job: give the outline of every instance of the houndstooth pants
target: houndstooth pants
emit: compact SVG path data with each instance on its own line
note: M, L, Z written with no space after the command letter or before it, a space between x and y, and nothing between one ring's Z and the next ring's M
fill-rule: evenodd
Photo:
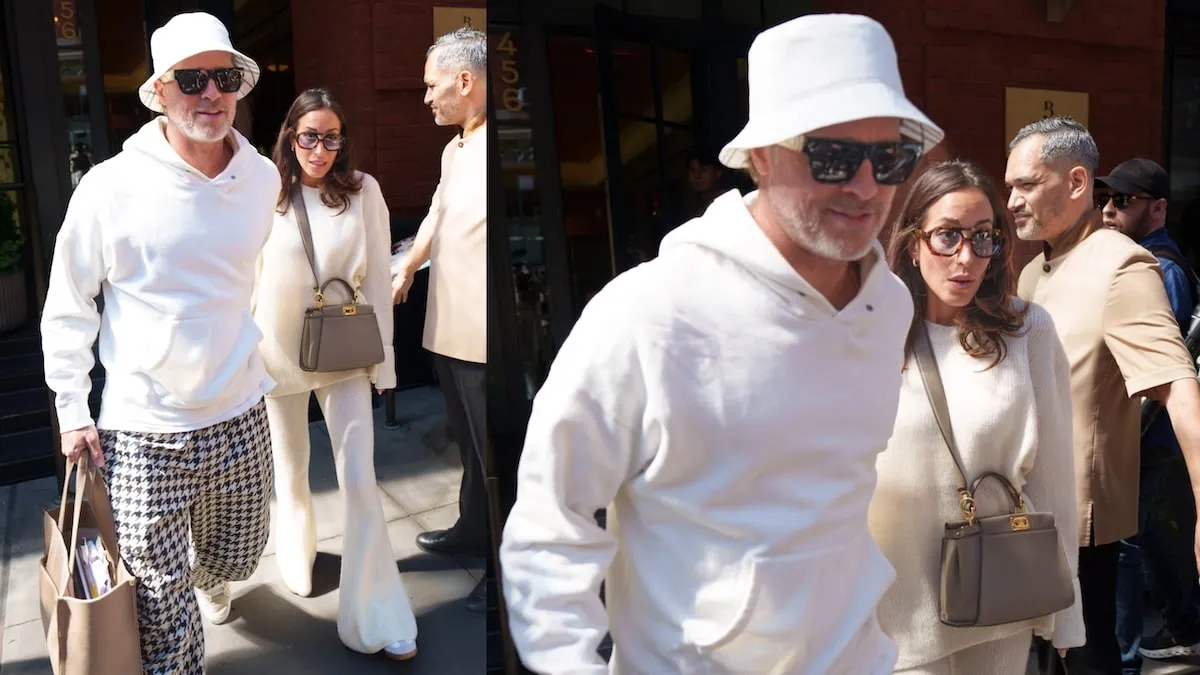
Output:
M260 401L254 408L230 420L200 430L175 433L148 433L100 430L105 463L102 473L111 497L120 552L136 579L140 637L144 672L153 675L197 675L204 672L204 636L193 587L210 590L227 581L244 580L253 573L268 539L270 498L273 479L270 439L264 403Z

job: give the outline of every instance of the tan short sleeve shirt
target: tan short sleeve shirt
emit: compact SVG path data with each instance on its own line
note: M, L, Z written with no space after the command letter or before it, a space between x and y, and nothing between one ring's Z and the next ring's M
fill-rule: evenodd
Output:
M487 304L486 278L487 204L487 142L486 127L480 127L467 139L453 137L443 151L441 180L433 198L427 218L435 221L431 246L430 279L422 345L431 352L463 361L486 364L487 349L486 328Z
M1048 261L1044 253L1033 260L1020 274L1019 297L1043 306L1051 314L1071 367L1073 419L1081 545L1104 545L1130 536L1137 532L1137 508L1140 462L1140 392L1196 375L1169 305L1158 264L1150 253L1118 232L1102 228Z

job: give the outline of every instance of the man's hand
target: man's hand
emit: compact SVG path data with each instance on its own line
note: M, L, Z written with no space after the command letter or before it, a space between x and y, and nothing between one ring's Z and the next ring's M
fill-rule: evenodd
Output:
M1064 658L1066 657L1069 650L1068 648L1061 648L1057 650L1060 657L1060 658Z
M1200 506L1200 385L1195 377L1186 377L1144 392L1144 395L1162 403L1168 414L1183 454L1192 489L1193 500ZM1193 549L1196 556L1195 565L1200 571L1200 540Z
M101 467L105 464L97 428L93 425L80 429L61 433L61 449L64 455L71 461L78 461L85 450L89 452L94 467Z
M392 301L394 305L406 302L408 294L413 282L413 274L405 268L392 277Z

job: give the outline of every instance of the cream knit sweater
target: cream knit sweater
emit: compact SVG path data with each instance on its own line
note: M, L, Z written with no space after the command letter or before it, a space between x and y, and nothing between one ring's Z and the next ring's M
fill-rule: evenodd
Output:
M351 196L349 208L343 213L322 204L317 188L303 187L302 192L311 228L317 267L322 283L336 276L359 288L364 302L373 306L379 325L385 356L383 364L367 369L312 374L301 370L298 362L304 310L313 305L313 274L304 250L294 209L289 207L285 214L276 213L271 233L261 253L253 303L254 317L264 335L259 349L268 372L277 384L268 396L286 396L316 389L366 373L379 390L394 388L396 382L393 343L393 318L390 284L390 226L388 210L377 181L370 174L361 173L362 191ZM335 283L326 290L327 302L339 304L349 301L344 288Z
M1026 495L1027 509L1053 512L1071 570L1075 573L1077 561L1077 526L1068 363L1048 313L1037 305L1030 307L1023 335L1006 339L1007 357L993 369L984 370L991 360L969 357L960 346L956 328L926 322L946 394L953 433L970 480L989 470L1003 474ZM1056 647L1075 647L1085 643L1078 581L1074 606L1041 620L983 628L955 628L940 623L938 610L940 545L945 522L962 520L955 497L957 470L936 423L914 356L909 358L904 372L895 428L887 448L877 459L878 486L869 511L871 534L896 570L896 579L877 608L882 628L899 646L898 670L928 664L967 647L1003 638L1031 628L1040 636L1051 637ZM981 517L1008 511L1008 500L998 484L989 480L979 490L977 509Z

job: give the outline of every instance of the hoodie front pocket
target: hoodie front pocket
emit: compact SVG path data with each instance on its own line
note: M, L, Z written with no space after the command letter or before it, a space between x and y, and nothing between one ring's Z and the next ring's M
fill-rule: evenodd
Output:
M226 396L238 393L226 391L237 375L245 371L248 359L257 348L261 335L254 322L235 315L231 319L240 325L228 326L230 319L214 317L202 317L165 322L154 332L164 356L155 360L155 365L142 371L153 381L155 391L164 402L183 409L204 407Z
M683 644L682 674L687 675L739 675L745 673L764 675L801 673L803 668L825 644L828 634L837 629L836 614L841 607L841 596L848 594L840 588L855 581L838 576L841 548L775 557L754 557L745 562L735 580L726 577L711 583L700 590L696 616L683 622Z

